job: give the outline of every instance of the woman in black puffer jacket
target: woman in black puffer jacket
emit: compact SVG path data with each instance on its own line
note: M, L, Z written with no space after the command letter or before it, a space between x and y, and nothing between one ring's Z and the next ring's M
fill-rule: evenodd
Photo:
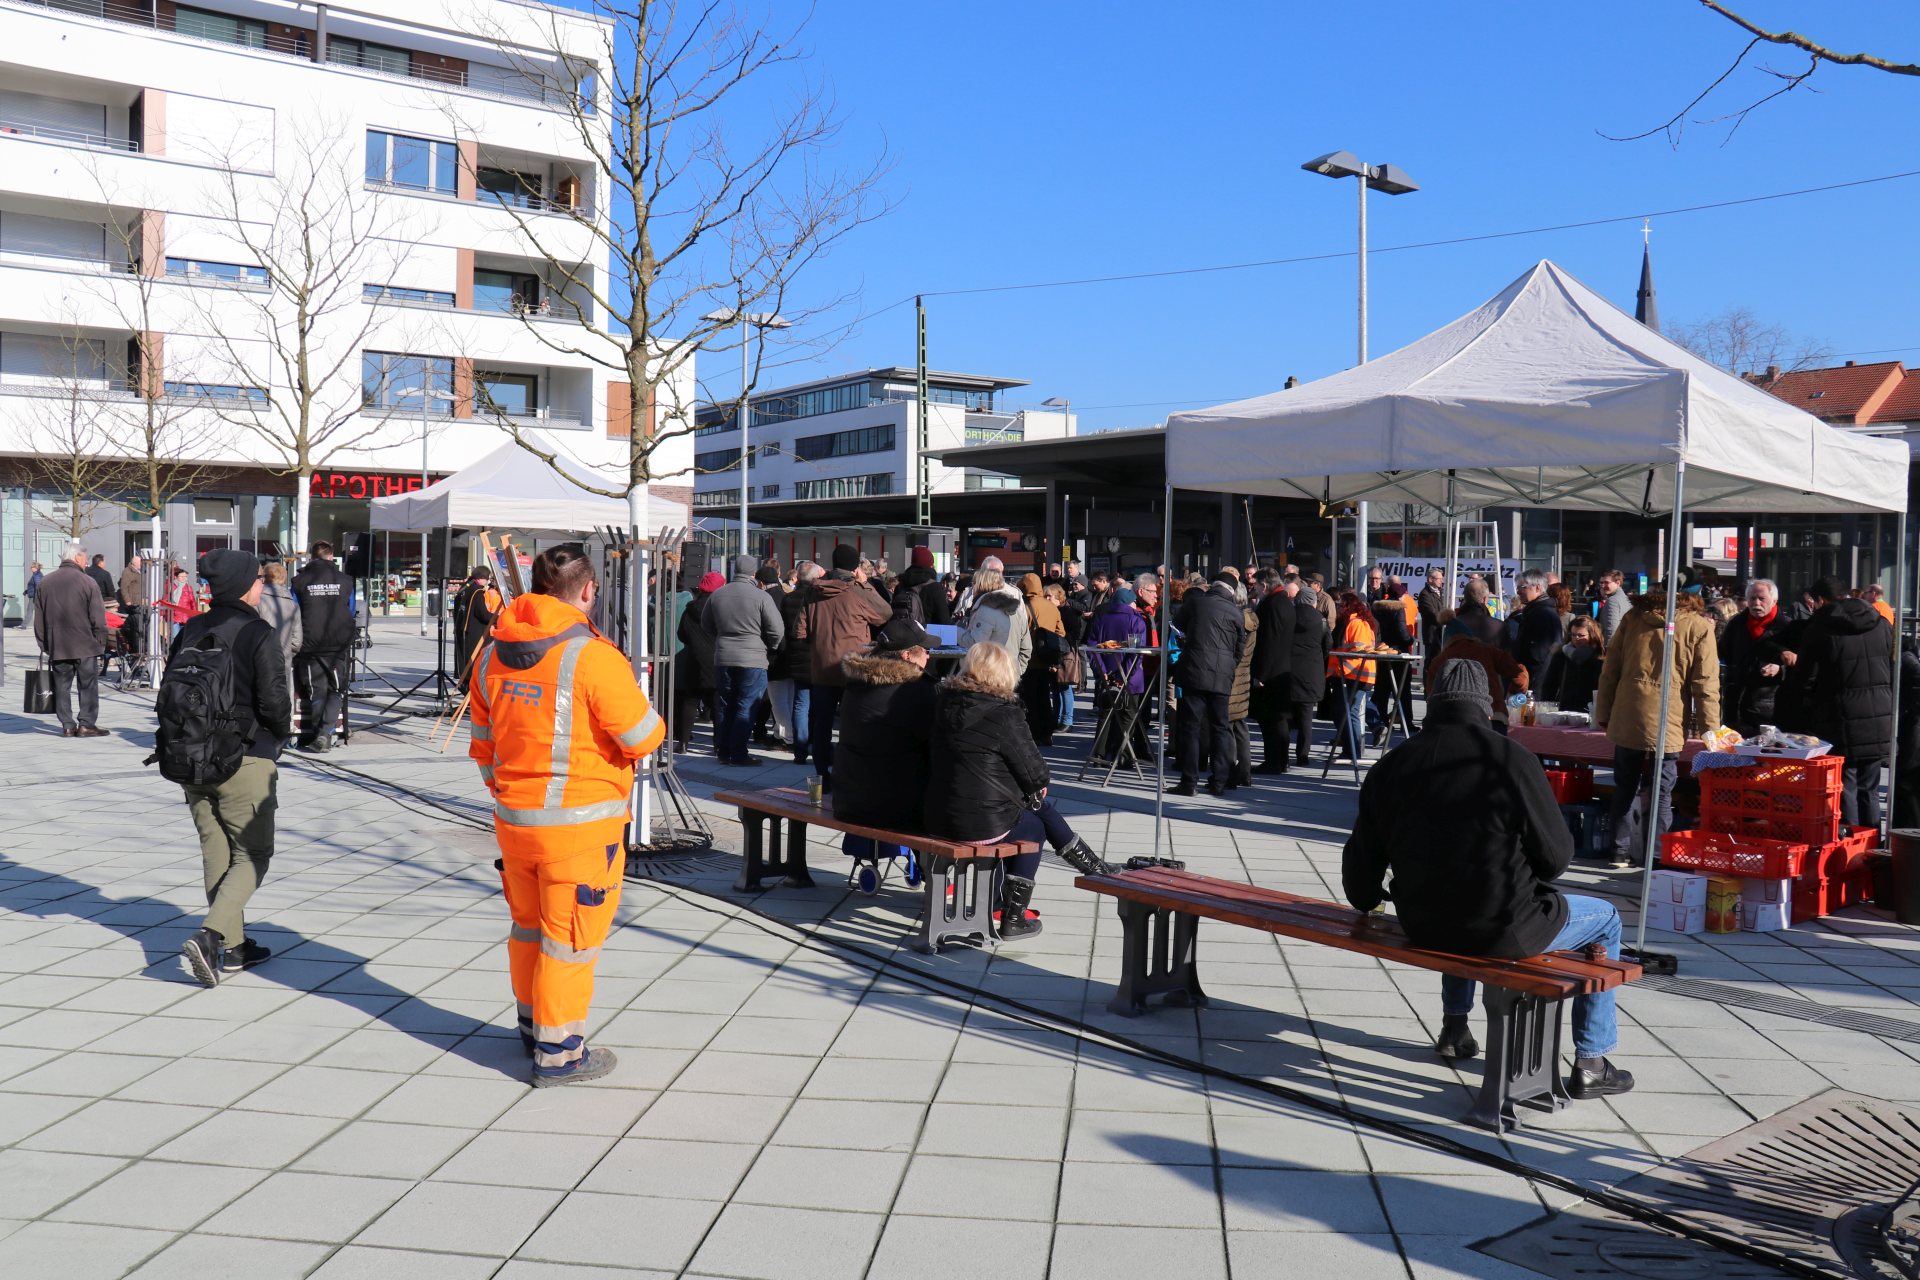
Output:
M986 843L1001 840L1046 841L1066 861L1084 874L1098 874L1111 869L1075 834L1045 794L1049 781L1047 766L1028 730L1025 712L1017 698L1013 659L1004 645L982 640L968 649L958 673L942 683L935 700L931 775L925 814L928 833L950 840ZM1038 920L1026 917L1041 856L1037 852L1006 860L1000 907L1002 939L1025 937L1041 932Z

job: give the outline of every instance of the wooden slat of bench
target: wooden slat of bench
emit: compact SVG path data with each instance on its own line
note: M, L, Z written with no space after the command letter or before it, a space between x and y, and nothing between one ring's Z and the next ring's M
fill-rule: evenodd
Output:
M838 819L827 807L813 805L807 792L794 788L771 788L752 792L718 791L713 796L717 802L887 843L904 845L920 853L958 858L1008 858L1038 850L1038 845L1015 842L969 843L951 841L925 835L886 830Z
M1092 891L1387 959L1554 1000L1611 989L1640 977L1639 965L1604 959L1593 961L1565 952L1517 960L1460 956L1414 947L1393 919L1360 914L1340 904L1164 868L1151 868L1107 876L1079 877L1075 885Z

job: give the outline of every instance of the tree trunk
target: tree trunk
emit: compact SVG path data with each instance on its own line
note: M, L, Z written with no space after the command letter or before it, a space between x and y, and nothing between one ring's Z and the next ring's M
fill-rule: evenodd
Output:
M296 557L304 554L310 545L309 534L310 500L310 474L303 470L295 475L297 486L293 533L293 549Z

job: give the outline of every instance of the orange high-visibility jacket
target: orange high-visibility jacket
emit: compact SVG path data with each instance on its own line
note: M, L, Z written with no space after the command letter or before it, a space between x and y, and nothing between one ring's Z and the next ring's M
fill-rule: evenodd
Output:
M1327 675L1369 685L1374 681L1376 664L1373 660L1357 658L1339 658L1330 656L1327 661ZM1372 649L1376 642L1376 634L1371 624L1360 614L1355 614L1348 621L1340 640L1333 648L1340 650Z
M470 752L495 800L495 829L502 852L536 856L556 856L618 841L627 816L634 762L662 745L666 727L635 682L626 658L574 607L546 594L525 594L512 602L491 630L492 644L477 664L472 690L472 737Z

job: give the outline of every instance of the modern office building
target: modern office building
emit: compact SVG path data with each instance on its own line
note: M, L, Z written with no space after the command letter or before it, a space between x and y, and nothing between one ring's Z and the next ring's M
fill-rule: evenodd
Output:
M0 0L0 568L13 595L28 560L52 561L69 528L76 497L61 479L61 456L90 427L96 455L138 454L142 427L161 424L161 454L204 465L161 512L169 555L184 560L218 545L287 554L294 538L289 413L298 372L294 288L302 273L287 251L309 227L318 243L307 367L319 466L309 482L311 535L343 542L366 528L369 499L419 486L423 469L444 476L508 442L508 424L531 429L619 483L633 430L626 384L612 379L577 318L607 278L608 248L593 234L608 201L592 152L607 143L606 25L589 12L516 0L373 0L378 8L265 0ZM81 494L85 542L116 565L149 537L149 515L134 485ZM689 439L662 445L663 492L691 501ZM690 367L654 408L655 421L692 402ZM396 566L418 558L417 539L392 535Z
M914 368L874 368L752 394L749 415L749 524L804 525L852 514L876 523L911 523L916 478L917 382ZM1026 408L1007 403L1006 393L1028 385L1024 380L935 371L928 376L928 453L964 446L1067 437L1076 433L1076 418L1064 402ZM742 440L736 423L738 400L702 405L696 419L693 503L700 525L712 529L737 525ZM936 498L1013 489L1020 483L1008 474L930 459L928 484Z

